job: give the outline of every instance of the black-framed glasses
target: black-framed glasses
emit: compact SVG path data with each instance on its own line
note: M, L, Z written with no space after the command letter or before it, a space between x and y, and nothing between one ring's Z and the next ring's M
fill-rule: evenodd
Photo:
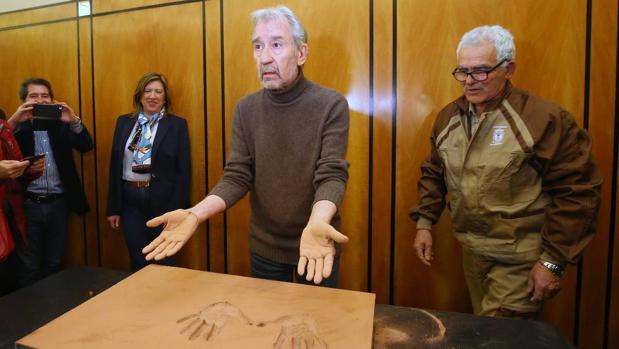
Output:
M499 63L492 67L487 69L474 69L469 71L461 68L455 68L452 74L457 81L461 82L465 82L469 75L476 81L483 81L487 80L489 74L500 66L504 63L508 61L507 59L502 59Z

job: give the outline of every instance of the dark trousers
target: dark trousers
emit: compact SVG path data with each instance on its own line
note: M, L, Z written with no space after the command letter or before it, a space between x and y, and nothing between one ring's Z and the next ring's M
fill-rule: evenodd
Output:
M4 261L0 262L0 297L7 294L11 292L17 288L17 278L16 274L17 262L17 258L16 253L11 253Z
M16 240L16 252L19 260L18 273L18 282L21 287L26 286L54 273L61 269L67 235L68 209L64 198L60 198L46 202L37 202L27 197L24 202L25 222L27 241Z
M257 278L288 282L293 282L310 285L314 285L313 281L307 281L304 276L299 276L297 272L297 265L284 264L275 262L253 253L251 255L251 276ZM337 287L339 276L339 252L335 257L332 272L329 278L323 280L319 286L334 288Z
M132 271L136 271L144 267L148 264L142 251L142 249L155 239L162 232L162 227L150 228L146 227L146 222L155 217L152 211L150 203L150 188L136 188L123 184L123 206L121 212L121 224L131 261L131 265ZM172 256L157 262L159 264L175 266L176 264L176 258Z

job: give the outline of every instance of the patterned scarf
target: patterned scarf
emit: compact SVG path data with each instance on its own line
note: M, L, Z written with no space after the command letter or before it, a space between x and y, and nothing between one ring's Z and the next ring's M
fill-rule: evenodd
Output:
M140 112L136 126L136 132L130 145L129 149L133 151L132 171L138 173L146 173L150 172L151 161L153 141L152 132L153 129L158 122L164 115L165 109L162 109L160 112L151 116L150 120L145 116L143 112Z

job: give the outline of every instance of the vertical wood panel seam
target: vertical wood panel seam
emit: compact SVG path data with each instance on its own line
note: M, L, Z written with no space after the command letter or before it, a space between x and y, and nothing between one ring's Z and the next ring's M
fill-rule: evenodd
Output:
M592 15L592 0L587 0L586 25L585 50L585 61L584 94L583 127L588 130L589 124L589 112L590 102L591 68L591 49Z
M367 236L368 248L367 252L368 258L367 281L367 291L371 293L372 287L372 262L373 214L373 160L374 156L373 149L374 145L373 138L374 131L373 127L374 117L374 36L374 0L369 0L369 116L368 120L369 124L369 140L368 144L369 158L368 169L369 173L368 180L368 238Z
M591 39L591 28L592 6L591 0L587 0L586 9L586 24L585 47L584 95L583 122L583 127L587 130L589 125L590 89ZM579 261L577 270L575 299L573 341L574 345L578 346L580 338L580 331L581 323L580 319L582 302L581 301L582 297L583 275L583 257Z
M81 72L80 31L79 6L79 2L75 1L76 17L77 17L76 22L77 58L77 72L78 94L78 109L79 115L83 115L82 108L82 95ZM82 225L83 247L84 248L83 255L83 263L87 265L88 263L88 245L87 226L86 222L87 222L86 214L81 217ZM85 190L84 173L84 158L83 153L80 153L80 174L81 180L82 190Z
M611 319L610 308L612 304L613 270L614 244L615 240L616 218L615 214L617 205L617 182L618 172L617 167L619 164L618 156L619 152L619 146L617 139L619 132L619 109L617 108L619 101L619 81L617 78L619 75L619 27L616 32L617 37L615 42L616 46L616 64L615 79L614 130L612 180L611 184L610 225L609 230L608 255L607 259L608 263L606 293L605 305L606 303L604 318L605 318L603 336L603 348L608 348L610 334L610 323ZM618 6L617 23L619 23L619 8Z
M396 201L396 162L397 110L397 25L398 21L397 14L397 0L392 0L392 15L393 19L392 28L393 33L392 36L392 104L392 122L391 129L392 133L391 176L391 191L390 226L390 259L389 282L389 304L394 304L394 290L395 238L395 223Z
M96 226L97 248L97 258L98 266L102 266L101 247L101 236L99 218L99 191L97 151L96 113L95 76L94 35L93 24L94 20L93 16L88 16L90 21L90 39L91 61L91 88L92 98L91 102L92 114L92 135L94 146L94 165L95 171L94 175L95 189L95 214ZM89 0L91 9L93 0Z
M206 46L207 42L206 37L206 28L205 1L207 0L202 0L201 4L202 14L202 56L203 82L203 113L204 143L204 155L205 185L205 189L208 190L208 163L209 165L208 143L209 139L208 134L208 95L207 90L208 86L207 81L207 65ZM210 224L206 223L206 234L205 245L204 247L206 251L206 268L209 272L211 268L210 257Z
M222 167L225 167L226 155L226 122L225 87L224 46L224 0L220 0L220 50L221 60L220 64L221 86L221 97L222 139ZM224 253L224 273L228 273L228 243L227 214L224 210L223 217Z

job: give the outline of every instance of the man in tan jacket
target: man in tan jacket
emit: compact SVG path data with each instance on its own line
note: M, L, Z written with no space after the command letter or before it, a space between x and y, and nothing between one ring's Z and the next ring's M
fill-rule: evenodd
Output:
M560 290L561 278L566 264L576 262L594 233L600 198L601 177L591 154L589 137L568 112L556 105L512 86L510 80L515 71L515 47L512 35L501 26L482 26L465 33L457 48L457 66L452 74L463 87L463 95L440 111L433 126L431 137L432 150L421 167L422 174L418 183L419 201L409 215L418 223L414 246L419 259L428 266L433 258L431 228L447 204L451 212L454 234L463 247L463 267L475 313L480 315L531 318L539 313L541 302L553 296Z

